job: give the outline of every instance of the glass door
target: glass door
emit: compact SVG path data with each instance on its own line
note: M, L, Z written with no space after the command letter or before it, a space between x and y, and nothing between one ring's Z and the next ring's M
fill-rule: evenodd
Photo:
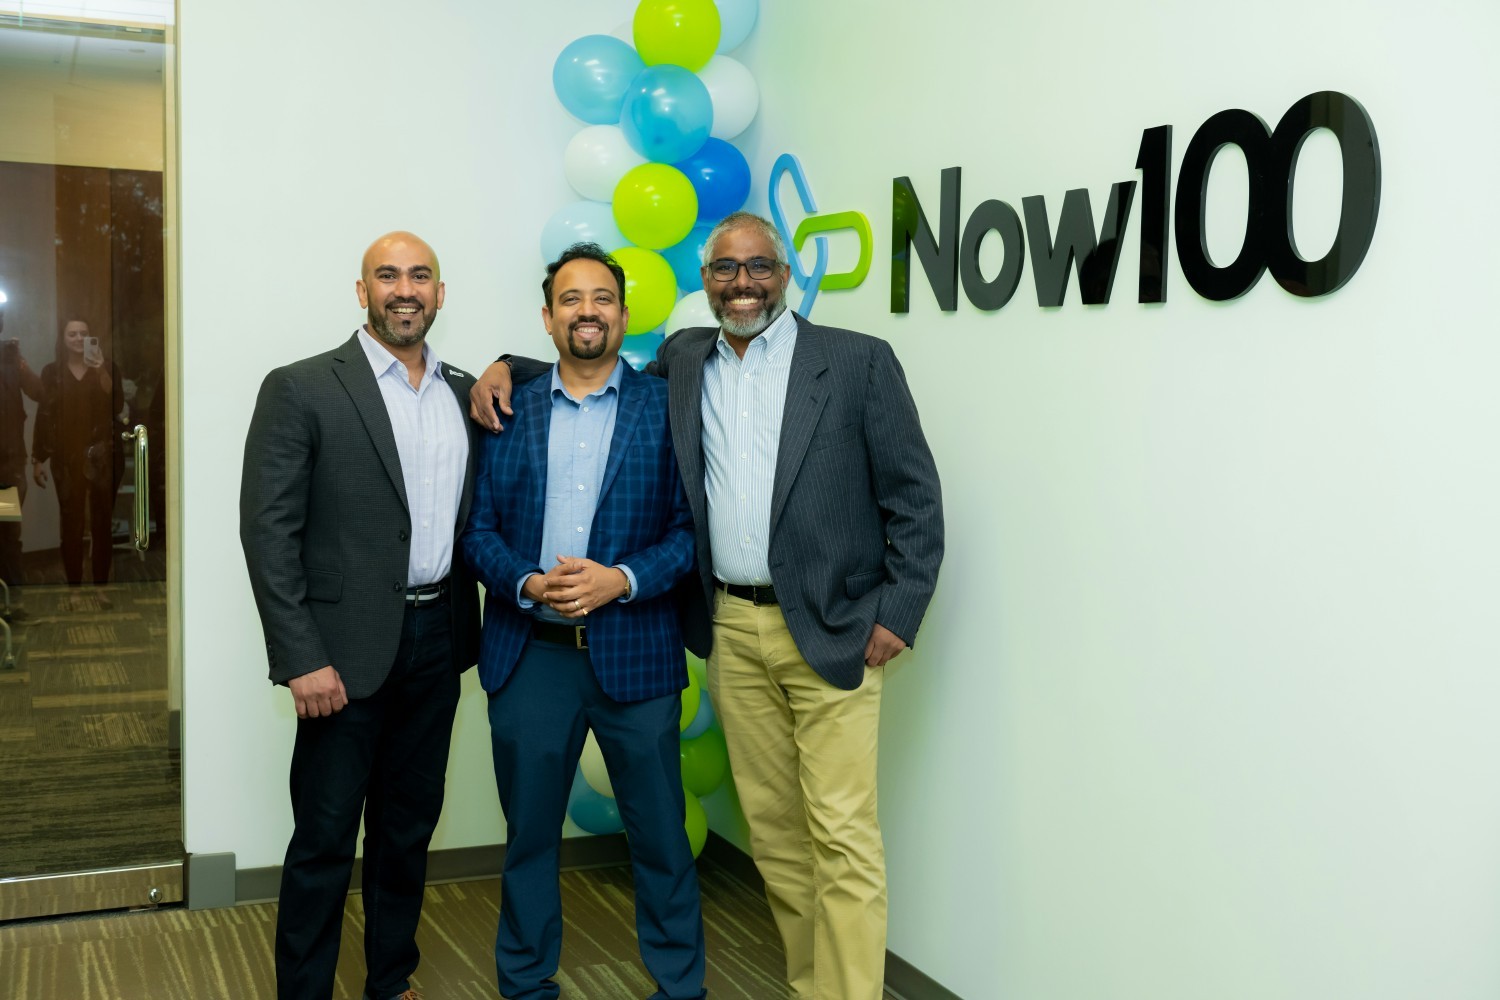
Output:
M6 822L0 825L0 920L176 901L182 898L180 763L168 587L173 558L165 512L170 390L166 344L170 151L171 3L123 0L108 7L138 9L104 23L93 4L9 7L0 0L0 581L0 644L0 764L5 776Z

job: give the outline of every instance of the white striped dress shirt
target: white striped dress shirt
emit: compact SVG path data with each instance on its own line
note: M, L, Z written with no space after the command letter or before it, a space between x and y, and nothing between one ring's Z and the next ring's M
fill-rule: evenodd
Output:
M706 358L703 375L702 430L713 572L724 583L767 586L771 581L768 557L771 501L790 366L797 335L795 315L788 308L762 333L750 341L742 360L720 332L714 351Z
M442 364L431 345L423 344L425 371L419 387L411 387L405 365L363 327L359 341L369 361L389 415L401 466L411 523L411 537L406 586L413 587L439 582L448 575L453 556L455 529L461 500L469 448L465 414L441 373Z

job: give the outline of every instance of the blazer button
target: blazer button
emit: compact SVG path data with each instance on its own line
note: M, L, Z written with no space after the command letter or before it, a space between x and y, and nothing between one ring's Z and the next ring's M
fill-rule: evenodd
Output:
M393 590L398 592L404 590L404 586L401 582L397 582L393 584Z
M403 542L409 539L409 533L405 529L401 529L398 533L399 540Z

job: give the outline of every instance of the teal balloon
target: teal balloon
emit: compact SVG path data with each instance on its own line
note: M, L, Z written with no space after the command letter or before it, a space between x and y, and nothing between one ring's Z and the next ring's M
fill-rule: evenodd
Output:
M591 834L602 835L620 832L624 828L617 803L614 799L596 792L578 773L574 780L569 800L568 815L579 828Z
M636 152L652 161L671 164L685 159L696 153L709 137L713 119L712 99L706 86L694 72L677 65L661 64L648 67L636 76L628 88L621 111L620 126L629 144Z
M655 359L657 351L665 336L659 331L627 336L623 339L619 354L630 365L638 370L643 370L648 363ZM704 697L701 703L705 703L709 700Z
M758 13L758 0L716 0L721 22L721 32L716 51L720 53L726 53L736 48L746 40L756 24Z
M723 732L710 728L695 739L681 741L680 750L682 778L684 786L692 795L701 797L709 794L721 785L728 771L728 755Z
M540 245L543 261L549 263L557 259L564 250L575 243L584 242L596 243L609 252L628 246L628 242L620 231L614 219L612 207L607 203L583 200L567 204L554 212L543 227Z
M715 717L711 703L706 691L700 700L697 713L687 729L683 730L680 738L685 741L696 739L704 734L715 721Z
M554 90L564 107L576 117L590 124L614 124L619 121L625 94L631 82L646 66L634 47L611 35L588 35L571 42L558 56L553 69Z
M713 222L696 224L684 240L659 252L670 265L679 288L687 292L697 291L704 288L701 273L702 257L707 238L717 220Z

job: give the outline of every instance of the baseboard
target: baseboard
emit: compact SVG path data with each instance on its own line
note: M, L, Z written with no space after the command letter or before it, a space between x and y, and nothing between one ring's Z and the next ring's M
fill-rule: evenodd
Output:
M499 877L503 866L505 851L504 845L486 845L476 847L431 851L428 856L427 882L432 884ZM630 859L625 834L568 838L562 841L560 859L561 870L576 870L627 865ZM274 901L279 893L281 865L260 868L229 870L233 880L232 900L204 905ZM225 881L227 877L221 869L204 870L201 876L192 868L190 856L190 870L202 880L204 899L223 899L224 888L209 880ZM361 878L362 861L356 858L351 879L351 891L358 891ZM196 908L193 895L189 896L189 908ZM198 885L197 881L190 879L190 885Z
M887 950L885 970L885 991L890 1000L963 1000L959 996L946 988L897 955ZM764 883L752 858L732 843L711 830L702 854L758 892L764 892Z

